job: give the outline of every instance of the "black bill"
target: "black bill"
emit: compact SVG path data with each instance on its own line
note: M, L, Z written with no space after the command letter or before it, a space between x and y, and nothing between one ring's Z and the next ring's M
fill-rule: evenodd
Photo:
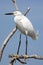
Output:
M13 15L13 13L5 13L5 15Z

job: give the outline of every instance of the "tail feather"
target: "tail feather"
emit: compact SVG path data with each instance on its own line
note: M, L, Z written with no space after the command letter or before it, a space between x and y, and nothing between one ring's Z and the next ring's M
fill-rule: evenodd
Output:
M36 39L38 39L39 35L39 31L37 31L36 35Z

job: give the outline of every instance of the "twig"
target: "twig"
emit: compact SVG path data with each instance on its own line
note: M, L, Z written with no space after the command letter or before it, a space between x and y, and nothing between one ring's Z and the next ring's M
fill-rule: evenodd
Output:
M26 62L22 61L19 59L19 55L9 55L9 58L12 58L11 62L9 63L12 64L14 63L14 61L18 60L19 62L23 64L28 64Z
M20 10L19 9L17 5L16 0L12 0L13 4L14 2L15 8L16 10ZM28 7L25 12L24 15L25 17L26 15L30 10L30 8Z
M24 14L25 17L26 15L30 10L30 8L27 8Z
M13 64L15 60L15 58L11 58L13 59L11 60L9 65L13 65Z
M36 55L28 55L30 56L26 55L20 55L22 56L16 55L9 55L10 58L16 57L14 58L18 59L16 58L22 59L26 58L24 59L32 58L40 60L43 60L43 56L41 56L34 54Z
M28 64L24 61L21 61L18 57L17 59L18 61L23 64Z
M13 4L14 3L16 10L20 10L19 9L16 3L16 0L12 0Z
M29 59L33 58L34 59L43 60L43 57L38 55L28 55L30 56L26 55L20 55L22 56L16 55L9 55L9 58L12 58L11 63L12 65L16 59L17 60L21 63L24 64L26 64L26 62L19 60L22 59ZM13 63L12 61L13 59Z
M1 48L0 51L0 60L1 62L2 55L5 48L8 42L15 32L16 32L17 28L15 27L12 31L7 37L3 43Z
M40 60L43 60L43 57L38 55L31 55L27 58L32 58Z

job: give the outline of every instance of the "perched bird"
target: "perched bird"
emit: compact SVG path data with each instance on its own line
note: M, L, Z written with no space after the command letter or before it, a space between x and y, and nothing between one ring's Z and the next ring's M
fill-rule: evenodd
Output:
M31 37L33 40L39 39L38 38L38 34L35 30L30 20L19 11L15 11L11 13L7 13L4 15L14 15L15 17L14 16L14 21L18 30L25 35L26 35L26 55L27 53L27 36Z

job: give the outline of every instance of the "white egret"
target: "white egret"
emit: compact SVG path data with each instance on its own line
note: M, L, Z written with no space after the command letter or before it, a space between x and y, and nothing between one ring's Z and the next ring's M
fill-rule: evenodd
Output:
M15 17L14 16L14 21L18 30L22 33L26 35L26 55L27 53L27 42L28 44L27 40L27 36L28 36L35 40L38 38L38 34L39 33L35 32L35 30L30 20L19 11L15 11L12 13L7 13L4 15L14 15ZM18 47L18 51L19 53L19 49Z

